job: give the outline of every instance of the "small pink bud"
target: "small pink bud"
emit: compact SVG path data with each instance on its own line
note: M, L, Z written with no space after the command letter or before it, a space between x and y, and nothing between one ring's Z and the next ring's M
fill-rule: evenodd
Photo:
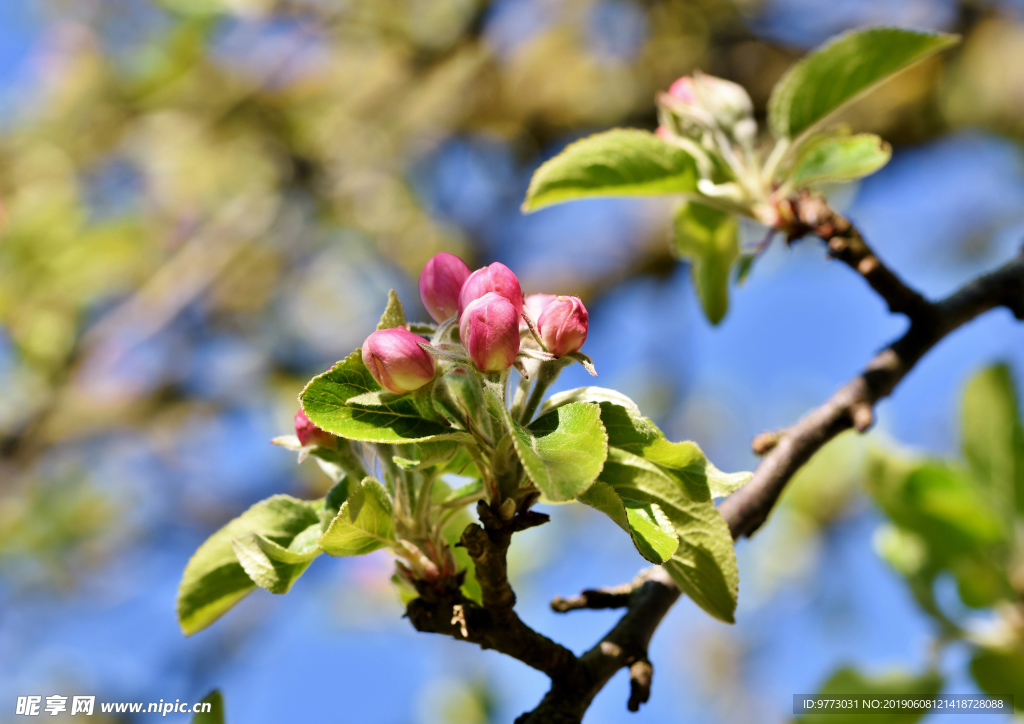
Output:
M655 130L655 134L660 138L665 141L671 141L674 135L668 127L663 125L659 125Z
M402 327L374 331L365 341L362 348L362 360L376 381L388 391L400 394L418 389L433 379L436 369L434 357L419 346L428 341Z
M498 372L506 370L513 364L520 348L519 321L521 314L509 300L495 292L488 292L481 297L469 302L461 315L459 328L460 340L477 367L486 372Z
M314 445L323 447L326 446L332 446L334 438L331 434L324 431L317 427L311 422L306 414L301 409L294 415L294 421L295 431L301 445L304 446Z
M472 273L463 285L459 296L458 311L460 317L471 302L493 292L507 299L514 307L517 313L521 315L523 308L523 295L520 284L515 274L507 267L499 262L495 262Z
M459 296L463 285L471 273L469 267L457 256L442 252L433 256L424 266L419 279L419 288L421 299L429 314L438 322L442 322L456 314L459 306Z
M538 321L539 335L551 354L560 357L576 352L584 345L588 331L588 312L579 298L568 296L559 296L547 306Z
M536 327L536 325L541 315L550 303L556 299L556 295L546 294L534 294L527 297L524 302L524 315L529 317ZM524 329L528 327L525 322L521 322L520 327Z
M683 102L691 105L697 103L697 97L694 80L691 76L683 76L674 81L670 87L668 93Z

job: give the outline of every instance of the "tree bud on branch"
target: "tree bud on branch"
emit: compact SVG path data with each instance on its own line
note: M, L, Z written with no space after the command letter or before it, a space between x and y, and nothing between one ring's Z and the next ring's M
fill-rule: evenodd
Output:
M414 391L432 380L436 371L436 365L434 357L420 347L420 343L427 343L426 339L412 333L403 327L374 331L365 341L362 348L362 360L376 381L385 389L394 393L402 393Z
M435 255L424 266L419 279L419 290L422 302L433 319L440 323L455 315L459 310L459 298L462 287L471 274L469 267L457 256L443 252Z
M548 304L538 321L539 335L550 353L558 358L578 351L584 344L588 331L588 313L580 298L568 296L558 296Z
M462 312L459 328L460 340L477 367L484 372L500 372L506 370L514 363L520 347L519 321L521 314L509 300L495 292L489 292L470 302Z
M462 286L458 303L458 312L461 317L468 305L475 300L480 299L488 293L496 293L510 302L516 310L517 315L522 313L524 301L523 295L519 281L515 274L507 267L499 262L495 262L472 273Z

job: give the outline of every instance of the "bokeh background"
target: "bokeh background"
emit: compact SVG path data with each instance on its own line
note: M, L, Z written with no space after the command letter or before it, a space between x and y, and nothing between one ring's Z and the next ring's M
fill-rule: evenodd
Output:
M198 700L215 686L224 691L228 724L315 721L403 724L507 722L541 698L547 680L517 662L449 640L415 633L401 617L387 556L318 560L286 597L259 590L210 629L186 640L175 623L174 597L183 564L207 535L255 501L277 492L322 496L328 480L268 440L288 430L302 383L362 343L392 287L421 318L415 275L432 253L451 250L477 265L499 259L518 273L527 292L579 293L592 313L588 343L604 385L630 394L675 439L696 439L723 470L752 469L752 435L785 425L824 399L903 327L854 273L826 260L819 241L770 247L716 329L704 321L684 267L668 253L668 206L652 200L592 200L522 216L518 209L532 170L574 138L615 125L654 128L653 94L695 67L747 86L761 114L772 84L794 59L836 32L870 23L959 31L963 45L901 76L845 113L847 122L891 140L895 156L884 170L834 196L888 262L929 295L941 295L1012 256L1024 235L1024 2L974 0L736 0L3 0L0 4L0 696L0 721L13 721L17 695L94 694L102 701ZM715 623L686 600L675 607L653 642L654 693L639 716L627 713L624 672L597 697L586 722L782 722L791 717L792 694L811 693L838 666L849 663L869 672L924 669L935 629L871 545L880 517L860 490L864 445L900 445L941 457L956 453L959 390L973 371L1003 359L1024 379L1024 332L1005 311L988 315L941 344L881 407L872 440L842 439L798 479L768 529L738 547L742 584L737 626ZM616 619L609 611L557 616L546 608L551 596L629 580L644 563L613 524L587 508L554 507L552 524L517 537L512 572L524 619L578 651L592 644ZM941 654L947 693L976 693L955 645ZM588 383L576 369L559 386Z

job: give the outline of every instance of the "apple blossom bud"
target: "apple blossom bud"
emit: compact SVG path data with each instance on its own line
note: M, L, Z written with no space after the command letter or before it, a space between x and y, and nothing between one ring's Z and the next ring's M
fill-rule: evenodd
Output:
M688 104L695 104L697 101L694 80L691 76L683 76L674 81L670 87L668 93L672 96Z
M418 389L433 379L436 369L434 357L418 345L428 341L402 327L377 330L367 337L362 348L362 360L376 381L388 391L400 394Z
M461 315L459 328L460 340L477 367L486 372L500 372L506 370L514 363L520 347L519 321L521 314L509 300L495 292L488 292L481 297L469 302Z
M424 266L419 279L419 288L421 299L428 312L435 321L442 322L456 314L459 306L459 295L463 285L471 273L469 267L457 256L442 252L433 256Z
M752 102L747 92L742 86L727 80L703 74L697 72L695 79L696 96L702 106L708 110L721 126L731 129L738 121L750 117L753 112Z
M499 262L495 262L472 273L462 286L458 303L458 312L460 317L471 302L484 296L488 293L496 293L508 300L520 315L523 310L523 296L520 284L514 273L507 267Z
M551 354L560 357L576 352L584 345L588 331L588 312L579 298L568 296L557 296L547 307L538 321L539 335Z
M527 297L524 302L524 316L528 316L535 326L541 315L550 303L555 300L556 295L546 294L534 294ZM520 328L524 329L527 328L525 321L520 321Z
M673 139L674 135L670 128L663 125L659 125L655 131L655 135L665 141L669 141L669 142Z
M309 419L305 412L300 409L294 416L295 433L299 441L302 446L307 446L334 447L334 436L315 426Z

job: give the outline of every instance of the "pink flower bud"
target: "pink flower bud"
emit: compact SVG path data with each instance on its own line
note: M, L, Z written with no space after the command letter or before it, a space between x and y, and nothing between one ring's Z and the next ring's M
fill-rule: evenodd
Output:
M683 76L674 81L670 87L668 93L672 96L688 104L695 104L697 101L694 80L691 76Z
M538 321L539 335L551 354L560 357L576 352L584 345L588 331L588 312L579 298L568 296L557 296L547 307Z
M324 431L317 427L311 422L306 414L301 409L294 415L294 420L295 432L302 446L314 445L324 447L333 446L334 436Z
M362 348L362 360L373 377L382 387L391 392L402 393L416 390L432 380L435 374L436 368L434 357L418 345L428 341L402 327L374 331L365 341Z
M671 141L674 135L668 127L663 125L659 125L655 131L655 135L665 141Z
M518 324L521 314L509 300L495 292L488 292L481 297L469 302L461 314L459 328L460 340L477 367L486 372L499 372L508 369L514 362L520 347L520 338Z
M519 281L513 272L501 263L496 262L472 273L463 285L459 296L458 311L460 317L471 302L482 297L491 292L496 293L509 301L514 307L518 315L523 311L523 295Z
M536 325L542 313L547 307L556 297L556 295L546 294L534 294L527 297L524 302L524 315L529 317L536 327ZM525 322L521 322L520 327L524 329L528 327Z
M457 256L442 252L432 257L423 268L419 280L419 288L421 299L428 312L435 321L442 322L456 314L459 307L459 296L463 285L471 273L469 267Z

